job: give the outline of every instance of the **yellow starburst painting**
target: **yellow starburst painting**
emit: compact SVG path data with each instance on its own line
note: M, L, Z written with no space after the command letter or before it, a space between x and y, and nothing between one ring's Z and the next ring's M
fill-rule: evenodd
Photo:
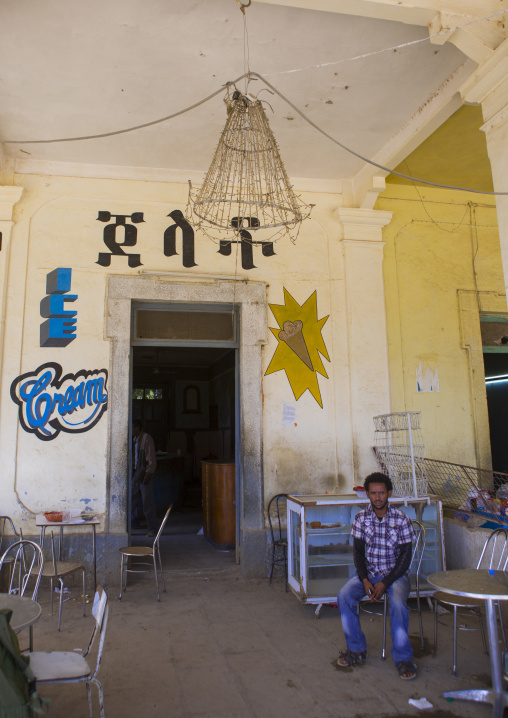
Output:
M317 306L317 294L316 290L301 306L284 287L284 305L269 304L270 308L278 324L278 328L269 328L279 342L265 374L265 376L284 369L296 400L308 389L321 407L323 406L317 377L318 373L328 379L328 376L322 362L320 355L330 361L321 331L328 318L318 319Z

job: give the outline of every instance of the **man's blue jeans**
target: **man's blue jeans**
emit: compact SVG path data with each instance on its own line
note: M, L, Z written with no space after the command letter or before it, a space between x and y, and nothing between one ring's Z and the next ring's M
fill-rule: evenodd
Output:
M409 613L407 602L410 590L410 583L409 578L406 574L394 582L386 591L389 599L389 609L392 644L391 652L395 665L404 662L412 662L413 653L408 634L409 626ZM365 637L361 629L358 611L358 603L365 595L365 589L362 581L356 575L349 579L338 594L337 601L340 610L343 630L346 640L347 648L353 652L359 653L366 651L367 646ZM374 575L370 581L374 585L383 578L379 575Z

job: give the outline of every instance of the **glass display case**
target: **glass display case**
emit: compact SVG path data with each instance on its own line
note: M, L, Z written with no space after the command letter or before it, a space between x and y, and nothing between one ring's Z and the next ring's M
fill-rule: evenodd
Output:
M287 502L288 551L288 583L292 591L302 602L315 604L334 603L341 587L355 572L353 557L353 540L351 536L351 528L355 515L369 505L369 500L352 495L289 495ZM425 578L433 572L444 570L443 518L441 500L436 496L421 498L391 498L390 503L405 512L409 518L419 520L426 529L426 543L420 571L420 596L432 595L434 591ZM412 596L416 586L415 575L411 575Z

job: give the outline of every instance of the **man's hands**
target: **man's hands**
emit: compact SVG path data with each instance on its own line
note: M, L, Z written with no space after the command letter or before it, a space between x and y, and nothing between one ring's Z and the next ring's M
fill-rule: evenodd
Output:
M363 582L365 589L366 594L370 597L370 601L373 602L380 600L386 590L386 586L381 582L377 582L374 586L367 577Z
M152 475L150 474L146 474L143 481L143 484L149 484L152 478Z

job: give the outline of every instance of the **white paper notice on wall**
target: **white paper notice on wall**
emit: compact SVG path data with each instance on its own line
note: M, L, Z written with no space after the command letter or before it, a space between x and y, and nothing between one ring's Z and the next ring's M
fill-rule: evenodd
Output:
M439 392L439 380L437 363L434 370L431 369L429 365L426 365L424 371L424 365L420 359L418 367L416 370L416 376L417 392Z
M296 408L294 404L283 402L283 407L281 427L287 427L296 425Z

